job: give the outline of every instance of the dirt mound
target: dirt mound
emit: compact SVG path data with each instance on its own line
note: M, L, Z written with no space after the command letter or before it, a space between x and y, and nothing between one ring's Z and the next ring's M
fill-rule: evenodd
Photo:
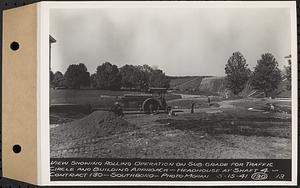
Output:
M77 139L77 141L94 138L101 138L121 133L131 131L136 129L135 125L130 124L125 120L111 112L101 111L95 111L89 115L79 120L74 121L69 123L66 123L57 127L50 129L51 139L51 146L57 145L56 146L61 144L65 145L69 143L69 144L73 145Z

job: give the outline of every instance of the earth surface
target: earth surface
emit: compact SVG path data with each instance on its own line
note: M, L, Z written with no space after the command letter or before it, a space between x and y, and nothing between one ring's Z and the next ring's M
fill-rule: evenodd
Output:
M291 100L264 99L242 99L221 101L217 99L211 102L214 105L208 105L205 98L198 97L177 99L167 101L174 106L175 115L171 116L165 113L155 114L129 114L122 117L118 117L111 112L103 111L96 111L88 115L76 114L78 115L56 114L51 114L51 118L56 118L56 123L50 126L50 139L51 157L55 157L62 158L67 157L88 158L92 157L99 158L147 158L170 159L231 159L259 158L262 159L287 159L291 158L292 149L291 136ZM190 104L196 102L194 113L190 113ZM269 103L276 107L270 110Z

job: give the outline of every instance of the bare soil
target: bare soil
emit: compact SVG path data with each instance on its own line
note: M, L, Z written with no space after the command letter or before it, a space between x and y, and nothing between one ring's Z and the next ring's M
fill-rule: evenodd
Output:
M108 112L94 112L88 116L78 120L63 124L50 130L51 136L51 157L91 157L104 158L108 157L119 158L169 158L173 159L180 158L190 159L205 158L210 158L214 159L223 158L257 158L276 159L291 158L291 114L284 111L276 111L272 112L268 111L254 112L247 110L249 101L227 101L225 102L220 102L220 107L212 107L198 108L195 114L185 113L178 113L177 116L170 116L166 114L148 115L144 114L128 115L121 117L117 117L113 114ZM185 109L186 113L190 110Z

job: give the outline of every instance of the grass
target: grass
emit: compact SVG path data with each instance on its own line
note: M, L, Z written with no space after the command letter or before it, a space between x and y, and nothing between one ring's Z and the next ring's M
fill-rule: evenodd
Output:
M130 91L121 91L99 90L83 90L69 89L55 90L51 89L50 92L50 104L69 104L88 105L106 108L112 106L114 102L115 102L121 97L125 94L137 94L142 92ZM169 100L181 98L180 95L171 94L167 93L169 94L166 94L166 100Z
M79 90L73 89L53 90L51 88L50 93L50 103L53 104L67 104L65 103L84 105L90 104L94 106L101 104L105 106L111 104L115 101L116 101L117 97L121 96L126 93L134 93L136 92L120 91L99 90Z
M196 78L196 76L188 76L186 77L171 77L170 84L171 88L174 88L178 86L187 82Z

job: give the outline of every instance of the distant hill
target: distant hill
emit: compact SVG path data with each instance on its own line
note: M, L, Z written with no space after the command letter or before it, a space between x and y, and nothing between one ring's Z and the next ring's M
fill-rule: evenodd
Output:
M179 92L194 94L213 95L225 95L223 94L230 92L228 91L230 90L226 89L225 77L202 76L185 76L181 77L168 77L171 79L170 82L170 88L178 91ZM280 84L277 90L275 91L271 94L272 96L281 97L291 97L291 92L287 90L286 91L287 80L283 80ZM254 97L262 97L263 93L259 91L254 90L249 83L248 83L245 88L240 94L240 95L245 97L249 96Z
M193 78L197 78L197 76L192 76L176 77L171 77L170 75L169 79L170 77L170 87L173 89L178 88L176 89L180 89L180 85L185 83L189 81L195 79Z
M170 88L173 89L183 91L191 91L196 88L199 88L202 81L202 79L206 78L208 76L186 76L182 77L170 77L171 81L170 82Z
M225 81L225 77L208 77L203 79L199 86L199 90L202 91L208 90L209 91L216 93L221 93L225 91L226 87Z

